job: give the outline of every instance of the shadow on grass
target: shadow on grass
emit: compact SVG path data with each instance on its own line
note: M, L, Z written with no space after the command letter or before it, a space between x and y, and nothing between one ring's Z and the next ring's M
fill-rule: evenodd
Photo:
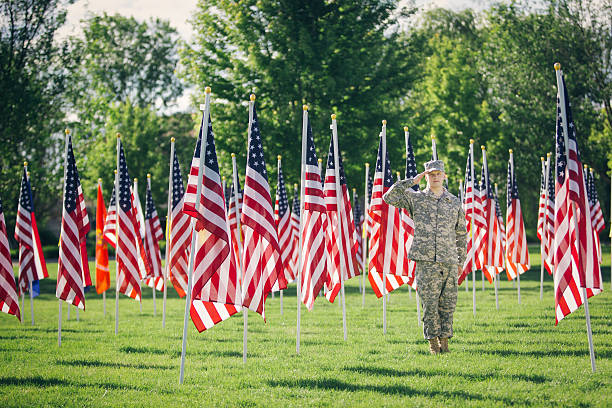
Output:
M343 370L364 374L379 376L396 377L419 376L423 377L440 376L453 376L468 379L472 381L479 382L492 378L515 381L516 380L541 384L551 380L547 377L539 375L532 375L518 374L514 375L494 373L457 373L439 370L423 370L419 369L403 370L398 370L384 367L368 366L356 366L352 367L344 367Z
M120 352L131 354L131 353L146 354L165 355L176 358L181 356L181 350L172 350L160 349L149 347L143 347L125 346L118 348ZM187 348L187 354L190 355L208 356L223 357L242 358L242 352L236 351L206 351ZM256 353L249 352L248 357L257 357Z
M565 349L543 350L524 351L510 350L496 350L476 349L472 352L506 357L520 357L524 356L533 357L551 357L555 358L560 356L573 357L582 357L589 358L589 349L587 344L584 349ZM607 359L612 357L612 349L606 349L602 350L595 348L595 358L605 358Z
M502 398L489 395L485 396L460 390L452 391L425 389L419 389L404 385L395 384L385 385L359 384L350 383L331 378L322 378L320 379L304 379L282 380L267 380L268 385L276 387L315 389L356 392L363 391L389 395L415 396L434 397L442 397L447 399L480 400L493 400L508 404L518 403L518 401L508 398ZM528 403L528 401L520 401L523 403Z
M166 365L146 364L142 363L138 364L123 363L111 362L107 362L96 360L57 360L56 363L58 365L80 367L92 367L115 368L147 369L171 370L177 368L174 366Z
M52 387L89 387L106 389L119 390L148 391L143 387L136 387L129 385L110 382L97 382L94 384L90 384L56 378L46 378L39 376L33 376L29 377L6 377L0 378L0 386L17 386L21 387L25 386L41 388ZM163 392L163 390L156 390L156 392Z
M62 333L103 333L103 330L93 329L84 327L81 329L76 329L66 328L62 327ZM55 333L59 332L57 328L47 328L32 327L25 329L28 331L35 331L47 333Z

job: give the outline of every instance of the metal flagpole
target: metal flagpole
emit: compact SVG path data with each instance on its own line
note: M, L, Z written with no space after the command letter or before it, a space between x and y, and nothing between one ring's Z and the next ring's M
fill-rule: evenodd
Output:
M344 243L342 237L342 223L340 214L344 207L340 205L342 199L342 195L339 164L339 155L336 117L336 113L331 115L332 123L331 127L332 131L332 137L333 141L336 188L336 202L338 214L338 231L339 235L337 238L340 257L340 269L339 277L341 285L341 295L343 322L344 339L346 342L347 338L346 311L345 304L344 275L344 271L348 269L345 264L344 251Z
M324 186L325 180L325 174L321 174L323 173L323 163L322 165L323 160L322 158L318 158L319 175L320 173L321 177L323 187ZM324 295L326 290L326 285L323 285L320 291L319 295Z
M431 136L432 142L432 159L434 160L438 160L437 150L436 141L436 136L432 134Z
M165 328L167 292L167 284L169 281L170 266L171 246L171 235L173 195L174 159L175 139L173 136L171 139L170 151L169 174L169 181L167 207L166 230L165 266L163 280L164 284L163 293L162 320L162 328Z
M61 334L62 312L62 300L58 298L58 347L62 346L61 345ZM65 129L65 134L64 169L64 182L65 184L67 169L67 162L68 140L70 132L69 129ZM62 211L64 210L65 190L65 185L64 188L62 202ZM61 246L61 231L60 234L60 238L58 246ZM30 292L32 289L30 285ZM71 309L69 307L68 311Z
M152 281L153 282L152 289L153 309L154 318L156 315L156 280L154 275ZM147 175L147 187L150 191L151 187L151 176L149 172ZM145 198L145 207L146 205L146 196ZM146 213L146 208L145 211Z
M118 320L119 314L118 310L119 302L119 267L118 256L117 256L119 248L118 240L120 224L119 209L119 174L118 176L120 149L120 135L118 132L117 135L116 153L117 159L117 167L115 171L115 194L116 216L116 249L115 253L116 267L116 288L115 311L115 335L119 334L118 333Z
M368 229L369 225L368 221L369 205L368 200L370 196L371 192L369 190L368 180L369 178L369 163L365 163L365 176L364 209L364 224L362 232L362 238L363 246L362 257L364 268L362 279L362 307L366 306L365 305L365 299L366 283L365 279L369 269L369 265L367 264L368 258L367 254L369 245L368 238Z
M514 187L514 171L513 150L509 148L510 162L511 178L512 190ZM514 234L513 239L515 244L513 249L512 258L517 259L516 253L517 249L518 241L518 229L516 226L516 219L515 222ZM521 304L520 281L520 271L517 266L517 276L516 280L517 284L518 304Z
M382 155L381 159L382 165L382 190L384 194L384 188L386 176L386 159L387 155L386 148L386 120L382 120L382 125L381 137L382 143ZM382 278L383 312L383 334L386 334L386 328L387 324L386 317L386 304L388 296L386 288L386 282L387 280L383 264L383 269L381 272ZM384 248L385 252L388 248ZM382 231L382 225L381 227L381 233Z
M307 142L306 144L308 120L308 106L303 104L302 144L301 159L301 172L300 197L299 230L299 264L297 268L297 318L296 341L296 354L300 353L301 316L301 296L303 257L302 249L303 241L302 235L303 221L303 213L305 206L305 176L306 156Z
M231 153L232 163L232 174L234 189L234 193L231 199L233 199L236 211L236 218L238 234L237 240L238 248L238 255L240 260L238 263L239 270L244 267L242 264L243 261L242 256L242 234L240 220L240 213L241 209L239 205L238 194L239 196L238 181L238 177L236 159L235 153ZM243 307L244 321L244 334L243 361L246 362L246 318L247 309ZM239 280L242 282L245 280L243 278ZM241 292L242 295L242 289Z
M32 273L32 275L30 279L29 280L29 291L31 307L31 325L34 326L34 317L33 298L32 285L32 281L34 278L34 273ZM27 182L30 183L30 174L27 168L28 164L27 162L28 161L24 162L24 166L26 173Z
M188 274L188 289L186 295L182 342L181 360L179 380L179 385L183 384L184 376L184 367L186 351L187 328L191 303L191 293L193 282L193 275L196 253L196 245L198 235L195 230L195 218L192 218L191 223L192 238ZM205 96L204 113L202 121L202 140L200 144L199 167L196 192L195 207L195 213L199 211L204 170L204 157L207 149L208 135L208 128L210 108L210 99L211 87L205 87Z
M243 363L246 363L247 357L247 344L248 322L248 309L243 306ZM250 140L251 131L253 119L254 103L256 96L253 94L251 94L249 104L249 117L247 133L247 140ZM242 233L239 218L240 220L240 208L236 205L239 231L239 235L242 242ZM243 264L243 284L244 282L244 272L246 269L246 265ZM244 287L242 288L243 294L243 300L244 298ZM243 259L240 260L243 262Z
M568 130L566 106L564 85L562 79L562 73L559 63L555 63L556 76L560 101L562 118L562 124L564 139L566 160L569 160L569 153ZM581 287L581 293L584 300L586 322L591 364L592 372L596 372L595 358L593 344L589 309L586 288ZM578 218L574 217L575 228L578 230L577 219ZM569 177L568 169L566 167L566 177Z
M470 161L470 174L472 182L472 207L471 209L472 215L470 218L470 224L472 252L472 281L473 303L473 312L474 318L476 315L476 274L475 263L476 249L474 246L475 224L474 221L474 211L475 199L474 194L475 190L474 165L474 151L473 147L474 143L474 139L470 139L470 146L469 148L471 160Z

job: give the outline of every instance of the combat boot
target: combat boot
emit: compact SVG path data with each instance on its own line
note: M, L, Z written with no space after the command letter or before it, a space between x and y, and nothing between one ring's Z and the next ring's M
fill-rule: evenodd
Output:
M448 338L444 338L440 337L439 339L440 345L440 352L444 353L448 353L449 352L448 343Z
M430 354L435 355L440 353L440 346L437 336L436 338L428 339L429 343L429 348Z

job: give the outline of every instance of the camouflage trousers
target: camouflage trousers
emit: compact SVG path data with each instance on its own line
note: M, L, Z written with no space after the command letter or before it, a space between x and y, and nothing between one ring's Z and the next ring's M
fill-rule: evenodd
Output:
M458 277L457 265L436 262L416 261L416 281L418 293L423 307L423 330L425 339L431 339L437 337L448 338L452 337L453 333L452 327L453 321L453 315L457 301L457 281Z

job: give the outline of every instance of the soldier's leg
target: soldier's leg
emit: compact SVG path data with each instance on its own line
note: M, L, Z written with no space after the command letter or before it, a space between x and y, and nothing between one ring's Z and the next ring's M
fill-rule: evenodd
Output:
M416 269L416 274L417 290L423 306L423 332L425 339L433 339L439 337L440 333L439 302L441 286L442 282L439 269L434 262L422 262L417 262Z
M452 328L453 322L453 315L456 307L457 299L457 265L441 265L440 270L443 271L444 282L442 286L439 301L440 334L440 338L449 338L453 336L453 332Z

